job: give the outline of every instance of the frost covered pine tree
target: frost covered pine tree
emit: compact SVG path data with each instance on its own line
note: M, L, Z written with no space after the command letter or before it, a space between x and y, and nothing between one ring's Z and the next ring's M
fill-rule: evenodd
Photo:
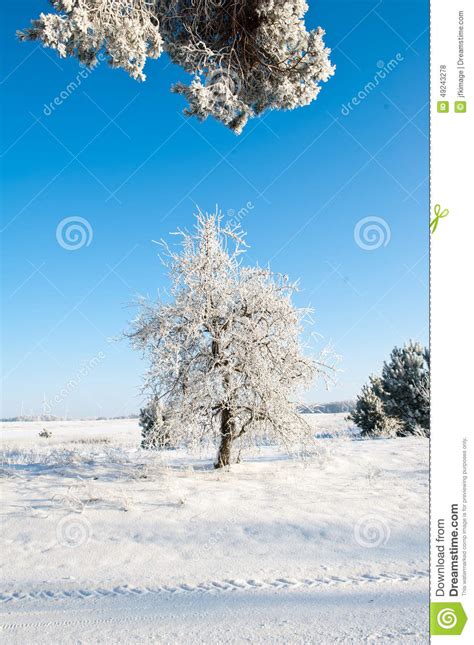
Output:
M89 67L97 63L99 52L104 53L113 67L121 67L135 79L146 80L143 71L147 58L158 58L164 50L173 61L194 77L189 84L177 83L172 90L184 95L190 104L185 113L203 119L212 116L240 134L249 118L269 109L291 109L311 103L318 95L321 83L335 73L329 59L330 51L323 42L324 31L320 28L308 31L303 20L308 7L304 0L135 0L50 0L56 13L41 14L28 29L18 33L21 40L39 40L46 46L56 49L61 57L74 56Z
M382 388L381 379L375 376L371 376L368 383L363 386L361 392L357 398L354 410L349 414L348 419L354 422L361 430L362 436L395 436L400 432L402 425L398 419L387 414L382 397Z
M218 443L217 468L229 465L234 444L255 441L256 436L264 434L275 439L288 448L294 448L309 429L293 402L296 390L310 384L317 374L327 374L332 365L303 356L300 338L303 323L311 311L294 308L292 296L298 287L285 276L273 274L268 268L242 266L241 258L245 245L244 236L239 226L224 224L221 214L205 215L199 212L193 233L178 231L182 244L177 250L162 242L164 261L168 267L172 285L169 299L155 303L142 299L140 312L129 331L132 345L143 352L149 363L144 387L156 392L165 411L173 442L198 445L212 441Z
M407 435L414 434L423 434L429 437L430 421L430 359L429 350L417 342L411 341L401 348L396 347L392 350L389 361L384 363L381 379L382 397L387 414L399 418L402 424L401 434Z
M411 341L402 348L396 347L392 350L389 361L384 362L381 377L370 376L369 384L363 386L361 393L357 399L355 409L348 417L362 429L362 434L369 435L400 436L415 435L428 437L430 433L430 361L429 350L418 343Z

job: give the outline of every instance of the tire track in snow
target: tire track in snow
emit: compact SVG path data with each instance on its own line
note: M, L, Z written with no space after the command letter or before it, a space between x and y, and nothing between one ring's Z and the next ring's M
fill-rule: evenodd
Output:
M271 580L265 579L261 580L251 579L244 580L234 579L228 579L221 581L210 581L197 584L185 583L152 587L145 586L135 587L127 585L110 588L81 589L67 590L41 590L26 592L0 592L0 603L4 603L37 600L82 600L90 598L123 597L154 595L176 595L220 593L266 590L316 589L320 587L348 585L370 584L388 582L407 582L428 577L429 571L424 570L405 573L364 574L359 576L340 577L336 576L298 579L282 577ZM7 624L2 628L10 628Z
M145 621L156 621L156 616L138 615L140 616L125 616L97 618L86 618L59 620L51 620L26 623L9 623L0 626L6 632L13 632L19 630L35 630L53 627L89 627L96 625L137 622L141 623Z

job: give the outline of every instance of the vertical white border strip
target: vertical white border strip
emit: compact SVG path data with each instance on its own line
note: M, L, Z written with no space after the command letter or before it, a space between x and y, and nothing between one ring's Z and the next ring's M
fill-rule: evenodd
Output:
M474 642L474 574L472 565L474 560L474 518L472 499L474 424L471 411L474 407L474 287L474 210L470 197L474 183L474 165L469 156L473 142L472 85L474 62L472 58L473 22L472 0L431 0L431 193L430 218L443 215L431 237L431 545L431 603L461 602L468 620L457 642ZM444 629L445 636L450 634L450 628L440 615L441 605L431 605L431 633ZM456 608L455 615L446 610L444 616L447 620L460 620ZM467 456L467 478L462 470ZM438 102L444 100L447 105L438 107ZM465 102L465 110L459 111L463 106L456 101ZM456 585L456 568L459 577Z

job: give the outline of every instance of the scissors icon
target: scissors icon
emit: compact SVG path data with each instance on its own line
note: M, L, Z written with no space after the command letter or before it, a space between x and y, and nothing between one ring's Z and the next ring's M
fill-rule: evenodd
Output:
M430 225L430 229L432 234L434 233L438 225L440 219L445 217L449 214L449 210L445 208L442 212L440 204L436 204L434 207L434 213L435 217L431 220Z

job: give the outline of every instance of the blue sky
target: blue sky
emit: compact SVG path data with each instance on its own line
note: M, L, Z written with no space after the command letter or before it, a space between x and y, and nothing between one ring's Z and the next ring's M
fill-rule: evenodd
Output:
M315 307L315 330L322 335L321 346L331 341L341 358L338 384L328 392L320 387L307 394L309 401L326 401L353 397L371 372L378 371L393 346L412 338L428 342L428 2L389 0L364 2L324 0L311 2L306 21L308 27L323 26L337 70L311 106L288 112L272 112L250 122L240 138L212 119L202 123L182 117L184 98L169 92L171 84L187 76L164 57L146 64L147 82L139 83L102 63L53 110L46 109L81 71L76 60L63 60L34 43L19 43L13 34L49 6L42 0L24 0L3 6L2 37L7 46L0 66L4 101L2 120L3 403L1 416L41 412L43 397L52 402L51 413L72 416L118 415L138 411L143 363L124 341L115 342L136 310L130 306L137 294L153 294L168 283L153 242L179 227L192 227L196 203L203 210L213 210L216 204L229 215L247 207L242 223L249 237L248 263L270 263L273 269L302 280L296 303ZM93 235L89 245L73 251L65 250L56 239L57 225L67 217L86 218ZM386 243L368 251L355 242L355 230L360 220L381 217ZM375 88L364 91L364 87L398 54L397 65ZM349 113L341 108L360 92L365 95ZM80 377L80 371L92 361L96 364Z

